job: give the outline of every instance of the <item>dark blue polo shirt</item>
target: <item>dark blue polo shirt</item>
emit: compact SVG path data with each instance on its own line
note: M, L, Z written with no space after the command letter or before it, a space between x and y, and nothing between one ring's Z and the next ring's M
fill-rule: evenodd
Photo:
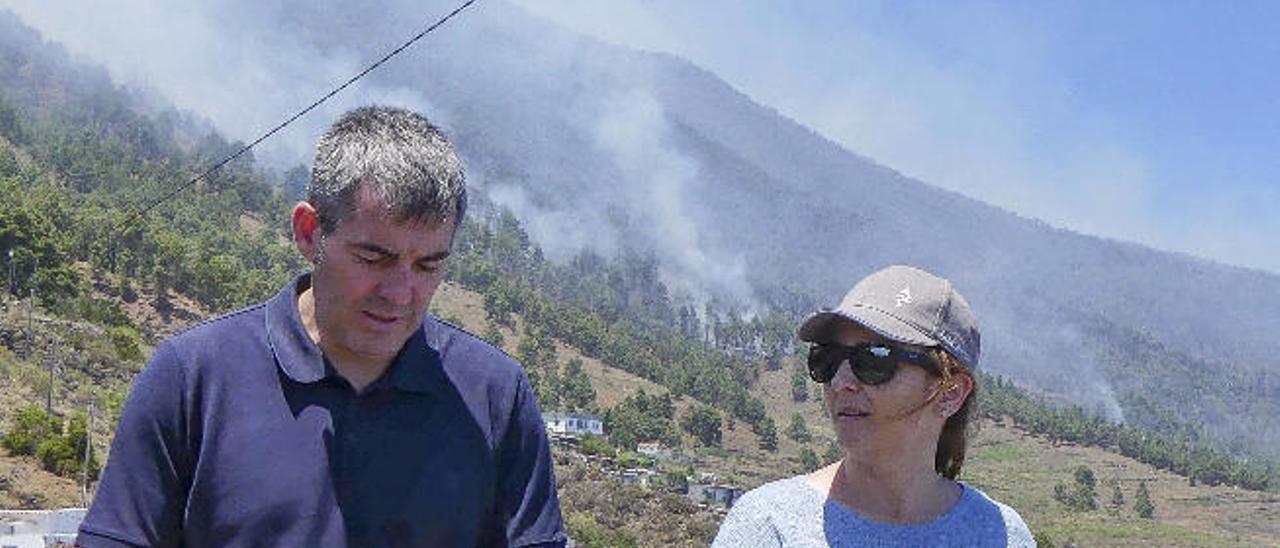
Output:
M136 382L121 418L98 493L82 525L77 543L84 546L490 546L563 545L565 540L547 440L534 397L522 368L510 357L468 333L430 317L409 340L385 375L358 394L329 366L303 328L295 297L310 281L303 275L266 303L202 324L161 344Z

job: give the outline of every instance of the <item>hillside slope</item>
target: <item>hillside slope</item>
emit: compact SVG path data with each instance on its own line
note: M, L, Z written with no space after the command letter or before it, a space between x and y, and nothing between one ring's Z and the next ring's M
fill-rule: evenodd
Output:
M652 251L673 297L696 304L713 295L745 308L762 305L798 312L835 302L852 281L889 263L912 263L943 273L961 287L983 322L986 369L1042 388L1115 418L1155 427L1154 415L1176 415L1221 439L1280 455L1280 342L1270 334L1280 331L1280 276L1063 230L909 178L846 149L743 95L713 74L677 57L623 49L569 33L508 3L495 2L460 19L426 49L399 60L396 69L372 73L366 82L372 96L406 97L446 125L465 157L476 191L514 212L549 258L567 262L584 250L611 257L633 248ZM344 1L309 11L257 8L239 0L222 3L262 17L249 29L219 24L229 32L264 33L322 60L363 58L364 37L409 31L421 8L417 2ZM287 74L297 60L264 55L260 61ZM1150 388L1155 409L1133 403ZM1141 340L1156 350L1140 356L1131 343ZM1206 371L1221 381L1202 384L1197 376Z
M1033 531L1061 545L1071 543L1081 546L1280 546L1280 494L1219 486L1191 485L1187 478L1159 470L1129 458L1097 448L1054 443L988 417L979 425L962 478L1019 510ZM791 396L790 360L779 370L762 369L756 393L764 401L769 415L779 424L786 425L794 413L801 414L814 433L814 441L803 445L781 435L777 452L760 450L757 437L742 426L726 433L722 448L701 447L691 436L684 435L684 445L694 458L696 471L711 473L747 488L803 471L798 454L806 446L821 456L833 435L819 401L794 402ZM653 393L665 393L665 388L586 357L570 346L559 344L559 360L581 359L588 363L587 373L602 408L608 408L640 389ZM454 284L444 285L432 307L436 314L454 319L479 334L487 323L481 296ZM1054 485L1071 483L1074 470L1082 465L1092 470L1098 480L1098 511L1076 511L1053 499ZM1132 506L1138 483L1146 482L1156 508L1153 520L1137 517ZM504 334L508 349L513 351L523 333L519 327ZM1121 508L1110 504L1117 482L1126 500ZM677 412L683 414L691 402L680 401ZM816 384L811 387L812 399L818 396ZM636 490L634 496L647 496Z
M982 422L963 478L1020 510L1034 531L1056 542L1092 546L1162 545L1171 546L1257 546L1275 544L1280 535L1280 495L1217 486L1189 485L1189 480L1096 448L1053 443L992 420ZM748 488L804 470L798 454L806 447L821 455L832 435L812 387L810 400L796 403L791 396L791 359L786 359L780 369L770 370L759 364L759 380L754 391L765 403L767 413L777 424L787 424L792 414L800 414L814 433L814 441L802 444L780 435L778 451L760 450L758 438L748 428L727 426L721 446L705 447L687 434L682 434L683 453L690 455L694 473L712 473L726 481ZM688 530L692 536L658 537L654 530L618 525L635 539L665 538L664 543L695 546L713 533L718 514L684 505L660 488L623 488L601 470L562 459L567 514L590 529L624 515L641 523L667 523L667 530ZM0 455L0 502L9 507L41 508L79 504L77 481L46 473L29 457L16 457ZM606 410L642 390L653 395L667 393L666 388L583 355L574 348L557 341L557 362L582 359L598 408ZM20 406L39 399L40 364L9 349L0 354L0 364L8 376L0 380L6 388L0 401L0 413L9 417ZM433 312L478 333L489 323L481 295L451 283L444 284L433 305ZM98 390L117 383L85 382L93 369L69 361L60 366L58 408L67 413L91 399L104 397ZM1055 484L1070 483L1074 468L1087 465L1097 477L1099 511L1073 511L1052 498ZM23 325L27 311L12 300L0 322L13 348L25 348ZM1137 482L1147 482L1157 511L1152 521L1136 517L1131 507ZM53 328L48 337L65 337L81 328L52 319L38 312L37 332ZM525 336L523 319L516 315L512 328L503 328L504 346L513 354ZM148 305L155 297L147 295L135 303L140 325L155 325L160 313ZM104 423L95 429L96 446L104 452L111 432ZM1115 509L1108 504L1117 481L1127 501L1123 508ZM677 397L677 416L684 416L698 402ZM599 498L601 490L626 493L626 497ZM667 467L684 473L685 464Z
M1203 419L1227 437L1274 443L1280 387L1269 357L1254 364L1232 358L1269 351L1274 338L1259 335L1237 346L1220 334L1235 322L1272 333L1274 277L1057 231L896 175L848 153L763 109L679 60L605 48L544 29L553 39L546 49L529 48L527 21L481 19L502 37L484 55L509 55L512 48L551 57L504 73L476 74L457 44L431 50L424 66L440 79L430 86L473 167L477 202L510 206L567 266L550 267L520 228L485 233L499 244L484 249L493 256L463 265L499 299L553 289L562 293L537 296L542 328L555 323L598 344L588 353L554 341L556 360L581 359L599 408L609 408L639 393L667 395L655 379L690 394L704 394L716 410L673 392L677 417L699 410L730 411L719 446L707 447L684 433L681 442L698 466L745 487L800 470L802 449L825 453L822 440L801 445L780 434L778 452L760 451L761 441L743 421L758 409L773 424L786 426L797 412L824 439L824 420L817 403L790 404L790 363L775 371L764 368L759 333L746 328L744 302L699 301L688 286L706 274L745 275L766 303L789 308L827 301L819 274L836 280L878 261L902 260L955 267L994 337L990 370L1016 372L1021 379L1066 392L1115 386L1121 410L1129 420L1174 418L1173 430ZM0 248L19 249L18 292L40 291L31 334L16 308L4 320L4 416L47 393L46 365L56 365L54 411L63 419L93 403L110 416L155 339L188 321L265 297L302 265L280 234L290 197L247 159L135 224L122 242L101 238L129 206L235 147L172 110L150 115L100 70L81 65L10 16L0 14L0 202ZM1181 534L1264 540L1275 530L1270 498L1243 502L1226 491L1196 489L1167 500L1176 511L1180 500L1206 501L1212 515L1174 520L1148 538L1178 544ZM1038 449L998 447L992 457L1049 470L1025 486L1026 504L1048 514L1032 523L1064 537L1112 523L1058 517L1044 498L1090 452L1037 460ZM575 254L584 243L544 222L555 210L582 228L634 239L612 239L618 258ZM447 285L437 306L478 333L488 328L481 297ZM1210 329L1199 330L1186 311L1210 307L1219 296L1241 303ZM597 130L633 128L652 138L651 156L603 138ZM500 331L512 353L528 335L519 314ZM674 203L697 225L663 225L656 216ZM9 500L38 505L27 482L10 480ZM678 106L734 105L719 122ZM476 208L480 223L519 225L496 208ZM111 420L95 421L94 444L103 456ZM648 381L583 355L608 356ZM49 505L68 499L65 481L44 499ZM1159 398L1145 408L1129 403L1134 392ZM563 81L545 82L546 68L571 71ZM851 227L826 240L816 228L832 225ZM513 112L512 100L555 107ZM1115 526L1126 535L1141 524L1121 517ZM704 325L698 316L715 302L719 312ZM420 73L393 74L411 89ZM350 29L340 28L315 40L331 41ZM1261 518L1240 517L1250 504ZM385 24L371 17L351 27ZM666 77L673 88L651 92ZM830 200L833 191L859 200ZM787 288L764 287L785 278ZM737 238L759 247L734 247Z

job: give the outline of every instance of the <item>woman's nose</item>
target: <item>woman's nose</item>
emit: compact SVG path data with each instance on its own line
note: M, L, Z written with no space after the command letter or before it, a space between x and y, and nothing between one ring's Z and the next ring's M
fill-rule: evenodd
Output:
M831 384L833 389L840 390L859 391L865 387L856 377L852 371L852 367L847 360L840 363L837 367L832 379Z

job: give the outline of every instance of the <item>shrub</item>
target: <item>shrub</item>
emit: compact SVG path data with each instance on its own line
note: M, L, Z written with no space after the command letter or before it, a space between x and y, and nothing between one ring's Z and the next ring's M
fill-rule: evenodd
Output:
M41 444L47 439L61 434L61 423L49 415L40 406L32 404L21 409L15 417L13 428L0 437L0 442L12 455L34 455Z
M82 473L87 445L87 420L83 414L74 414L64 432L62 420L48 414L39 406L31 405L21 410L15 418L15 427L0 438L0 443L14 455L34 455L46 471L67 477L77 477ZM90 450L88 462L88 473L91 480L98 479L99 466L95 455Z
M144 358L141 349L141 338L134 327L126 326L118 326L109 328L108 332L117 357L122 361L135 362L140 361Z
M616 456L616 450L611 446L602 438L590 435L584 435L580 442L580 450L585 454L612 457Z

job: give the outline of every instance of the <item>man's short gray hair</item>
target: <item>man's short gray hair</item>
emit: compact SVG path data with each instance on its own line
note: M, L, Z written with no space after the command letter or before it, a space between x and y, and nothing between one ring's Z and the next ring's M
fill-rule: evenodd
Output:
M465 213L467 199L462 165L453 147L440 131L421 115L404 109L376 106L356 108L343 114L321 138L317 146L308 192L308 201L317 209L322 234L331 233L354 212L361 193L370 192L381 201L389 214L399 221L455 221L455 230Z

